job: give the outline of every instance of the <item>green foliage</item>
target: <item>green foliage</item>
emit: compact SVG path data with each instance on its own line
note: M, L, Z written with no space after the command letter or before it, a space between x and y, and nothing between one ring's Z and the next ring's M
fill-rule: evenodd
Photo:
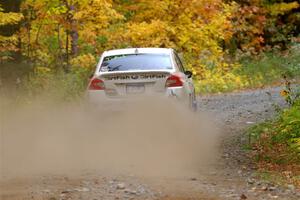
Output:
M300 101L297 101L291 108L283 112L283 113L280 120L281 122L281 124L279 128L279 134L274 137L274 140L285 140L292 144L298 145L299 151L300 149L300 143L297 143L297 142L300 138Z
M203 73L201 73L201 78L199 75L196 80L197 91L201 93L205 93L228 92L235 90L239 90L245 88L255 88L262 87L268 85L277 84L281 82L283 74L290 78L298 79L300 76L300 54L299 45L294 45L289 51L283 52L274 51L270 52L263 53L259 55L255 56L250 55L242 54L236 58L239 65L237 65L226 72L218 72L215 68L210 69L210 68L203 69Z
M300 76L300 46L299 44L295 44L291 47L289 56L285 57L284 61L285 61L284 69L288 69L286 70L286 74L288 77L295 78L299 78Z
M45 98L51 101L73 101L81 98L86 90L89 81L89 77L93 71L94 66L96 65L96 61L95 57L91 54L85 54L76 57L70 60L71 67L69 71L66 72L56 67L46 66L45 68L43 65L35 66L34 70L24 81L20 90L25 92L21 93L19 98L22 102L25 98L29 102L36 98ZM39 64L43 64L43 62L39 62Z
M293 106L292 107L281 112L278 118L273 121L266 122L251 128L249 132L251 135L252 140L253 150L255 150L256 158L260 161L265 162L265 161L276 164L300 164L300 145L299 141L300 137L300 105L298 100L298 104Z
M297 174L300 169L300 95L299 91L300 87L292 88L289 82L287 82L286 89L280 93L291 106L280 111L277 117L271 121L270 120L250 128L248 132L252 143L250 143L253 157L261 170L276 171L282 173L282 177L288 171L292 174ZM300 184L299 179L296 177L291 178L289 174L288 181L298 185ZM293 98L293 103L289 100Z
M84 93L88 83L88 78L91 72L89 69L81 67L76 67L72 68L70 72L66 73L62 71L53 71L48 68L44 67L36 67L34 73L30 74L29 79L25 80L24 84L21 89L26 92L18 98L23 102L31 102L37 98L42 98L48 101L56 101L60 102L65 101L73 101L81 98Z

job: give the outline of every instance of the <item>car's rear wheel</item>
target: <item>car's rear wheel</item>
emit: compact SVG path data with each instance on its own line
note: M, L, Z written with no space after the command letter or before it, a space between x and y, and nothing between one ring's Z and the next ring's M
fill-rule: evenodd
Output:
M198 109L198 105L195 94L196 93L190 95L190 109L194 112L196 112Z

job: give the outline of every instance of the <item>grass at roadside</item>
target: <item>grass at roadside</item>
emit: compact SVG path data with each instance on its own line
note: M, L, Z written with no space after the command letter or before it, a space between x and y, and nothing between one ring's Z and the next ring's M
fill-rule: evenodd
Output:
M273 170L274 171L260 169L260 170L255 173L255 177L258 179L259 179L268 183L272 183L272 184L284 186L288 188L289 189L293 189L299 188L299 184L297 186L297 182L299 183L300 177L294 174L290 171L287 171L281 172Z
M197 91L203 94L209 93L230 92L236 90L258 88L270 85L279 84L282 80L282 76L285 75L292 79L299 80L300 74L300 45L296 45L291 47L288 51L282 52L271 52L263 53L259 55L255 56L243 56L237 60L240 66L229 71L224 74L219 74L214 72L210 72L210 74L205 79L197 81L196 82Z
M262 123L251 128L249 130L251 141L250 146L251 154L258 167L260 174L268 174L267 178L272 176L272 180L281 180L279 182L293 184L300 188L300 92L296 89L292 90L288 82L287 89L281 92L290 107L279 111L278 115L275 119Z

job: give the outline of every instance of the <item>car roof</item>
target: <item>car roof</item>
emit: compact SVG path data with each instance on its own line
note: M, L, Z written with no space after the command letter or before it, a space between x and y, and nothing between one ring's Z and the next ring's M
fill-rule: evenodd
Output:
M120 49L105 51L103 54L104 57L108 56L130 54L171 54L172 50L173 49L167 48L127 48L125 49Z

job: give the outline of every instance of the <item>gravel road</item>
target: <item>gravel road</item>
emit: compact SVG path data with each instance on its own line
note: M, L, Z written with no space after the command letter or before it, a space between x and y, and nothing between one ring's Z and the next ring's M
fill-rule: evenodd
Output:
M210 117L214 124L221 132L217 160L196 174L177 177L144 177L127 174L116 175L118 174L103 175L99 172L83 172L81 176L61 175L12 179L0 182L1 196L1 200L34 199L59 200L75 199L92 200L134 199L153 200L151 199L176 200L199 199L300 199L300 193L294 188L284 188L270 183L255 179L253 175L255 170L242 146L248 142L248 138L244 131L247 127L272 117L275 113L274 108L274 104L285 106L284 102L279 95L280 88L268 88L262 89L209 96L205 96L199 97L199 112Z

